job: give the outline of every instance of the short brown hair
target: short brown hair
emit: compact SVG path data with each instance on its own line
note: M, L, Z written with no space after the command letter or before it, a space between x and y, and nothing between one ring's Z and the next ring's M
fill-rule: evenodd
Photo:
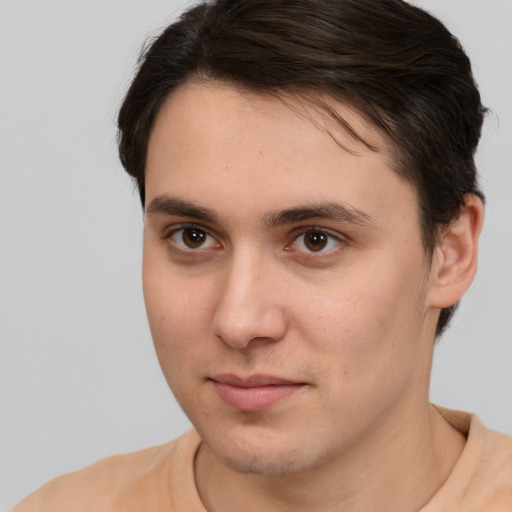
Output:
M395 171L413 184L418 193L423 243L428 255L432 254L441 227L456 219L468 193L484 198L478 187L474 158L485 111L472 75L470 62L457 40L441 22L426 12L401 0L217 0L201 3L187 11L157 37L142 55L139 68L119 112L119 153L124 168L136 180L143 205L145 198L145 165L148 140L156 115L166 98L179 86L192 79L216 79L262 93L319 93L318 97L327 95L350 104L387 136L393 146ZM443 331L454 310L454 306L441 311L436 334Z

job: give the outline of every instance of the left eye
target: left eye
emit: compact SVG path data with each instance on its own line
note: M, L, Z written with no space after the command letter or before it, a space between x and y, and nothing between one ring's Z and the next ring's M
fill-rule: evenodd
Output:
M311 229L302 234L294 240L294 244L297 249L303 251L316 253L323 252L327 252L339 246L340 242L336 237L324 231L313 229Z
M193 227L188 228L182 228L177 230L169 237L174 244L181 249L187 250L204 249L215 247L218 245L217 241L205 231L201 229Z

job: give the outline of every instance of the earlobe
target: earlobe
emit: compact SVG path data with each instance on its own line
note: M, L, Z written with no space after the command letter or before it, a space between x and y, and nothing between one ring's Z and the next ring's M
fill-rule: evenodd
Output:
M430 305L439 308L446 308L458 302L471 284L476 273L478 257L478 242L483 223L483 204L480 198L472 194L465 197L465 205L461 208L459 216L448 226L444 229L439 242L434 252L432 264L430 295Z

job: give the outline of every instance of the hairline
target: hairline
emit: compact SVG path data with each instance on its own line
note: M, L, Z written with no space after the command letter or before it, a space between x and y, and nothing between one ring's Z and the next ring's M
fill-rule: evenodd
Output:
M361 106L361 102L332 90L327 87L323 88L315 87L260 87L256 84L245 83L217 76L213 73L199 69L192 72L164 96L154 107L153 116L147 134L147 139L145 145L146 156L142 176L145 182L147 154L150 138L158 116L165 104L175 93L191 84L203 85L212 84L233 88L240 92L277 98L286 106L313 123L317 129L321 129L312 116L307 114L307 107L312 107L322 112L332 120L333 114L337 114L337 127L354 140L362 143L370 150L376 152L386 152L389 160L389 168L393 172L407 184L413 188L417 201L419 226L423 247L430 266L434 250L438 242L439 234L444 226L437 223L437 226L428 226L428 222L421 195L421 187L413 180L411 173L405 172L405 168L409 165L405 156L399 146L384 127L375 122ZM380 146L376 146L361 136L342 116L338 114L329 100L333 100L349 108L362 118L367 125L376 132L384 144ZM352 150L338 140L330 130L325 129L326 132L341 149L353 154ZM145 183L139 184L142 205L145 206ZM301 108L294 108L290 99L297 105L297 99L304 100L304 104L299 102Z

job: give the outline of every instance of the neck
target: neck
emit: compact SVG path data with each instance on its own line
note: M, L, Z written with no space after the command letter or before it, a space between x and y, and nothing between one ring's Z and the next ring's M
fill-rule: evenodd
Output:
M412 412L410 406L379 423L379 428L365 434L365 439L321 465L296 474L276 477L248 475L237 472L226 466L203 443L196 458L196 484L200 496L208 512L260 511L277 512L293 510L304 512L326 512L346 510L353 512L372 511L408 512L419 509L426 504L446 480L463 450L465 439L426 402L423 407Z

